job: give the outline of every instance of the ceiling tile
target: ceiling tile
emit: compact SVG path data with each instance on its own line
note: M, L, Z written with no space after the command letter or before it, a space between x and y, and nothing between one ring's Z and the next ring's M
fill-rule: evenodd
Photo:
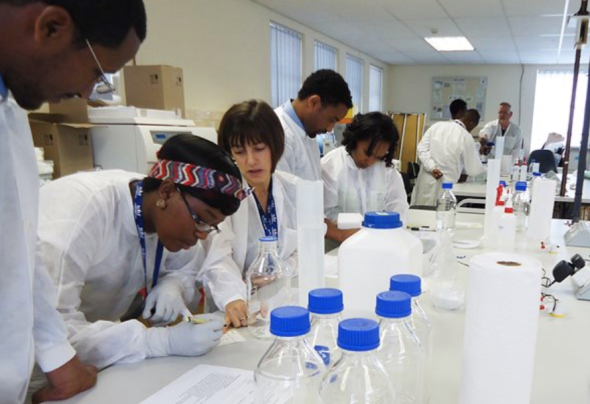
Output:
M513 16L530 16L553 15L563 15L565 3L565 0L502 0L506 14ZM568 15L574 13L579 7L580 3L576 0L570 0Z
M449 60L444 57L441 53L440 53L433 50L428 52L418 51L404 52L408 57L412 59L418 64L450 64Z
M369 27L365 27L375 36L384 39L411 38L415 38L417 35L398 20L392 18L391 22L384 22L380 21L372 23Z
M486 63L493 64L519 64L520 60L519 56L517 52L513 50L500 52L494 51L484 51L480 50L478 53L482 56Z
M386 10L399 19L412 19L435 18L447 18L448 16L436 0L377 0L383 5Z
M420 37L433 36L459 36L463 35L453 20L446 18L439 19L431 19L409 20L403 20L404 24L405 24ZM431 31L436 30L436 35Z
M526 36L548 34L560 34L562 19L556 16L557 17L510 17L508 18L511 29L514 36Z
M445 52L444 57L454 64L483 64L486 62L478 52Z
M514 42L512 38L508 36L496 36L474 37L470 37L468 38L477 51L496 51L499 53L506 51L510 52L511 51L515 52L516 48Z
M413 38L411 39L391 39L385 41L388 45L397 50L405 53L408 51L432 52L436 52L424 39L420 38Z
M510 35L508 21L502 17L492 17L490 18L461 18L455 19L455 22L466 37L472 36L505 35Z
M438 0L439 4L446 10L450 17L456 18L469 17L500 17L505 15L500 0L471 0L467 1L463 0Z

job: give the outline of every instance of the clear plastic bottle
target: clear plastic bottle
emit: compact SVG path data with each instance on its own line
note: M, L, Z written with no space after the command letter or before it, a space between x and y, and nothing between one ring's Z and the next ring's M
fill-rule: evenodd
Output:
M456 210L457 200L452 191L453 184L448 182L442 184L443 191L437 200L436 208L437 228L440 229L444 229L448 231L453 231L455 227Z
M310 291L308 299L308 309L312 315L311 324L311 330L308 335L307 340L323 359L326 366L330 368L336 364L341 359L342 353L337 344L338 325L341 320L341 314L343 310L343 296L341 290L330 288L323 288Z
M251 333L257 338L268 339L272 337L270 333L270 314L274 308L290 305L290 280L288 267L281 260L277 252L277 237L263 237L259 239L260 243L258 256L251 265L246 274L248 305L248 327Z
M395 393L388 374L376 354L376 350L379 346L379 324L373 320L356 318L344 320L339 324L338 337L338 345L343 351L342 359L333 369L329 371L323 379L320 388L321 403L326 404L355 403L362 404L390 404L395 403Z
M513 208L514 214L516 218L516 232L522 232L526 230L528 226L528 217L530 210L530 203L529 198L527 192L527 182L517 182L515 188L516 192L513 196Z
M396 403L403 404L420 404L424 403L425 356L419 340L410 323L411 310L412 306L410 295L404 292L394 291L381 292L377 297L376 313L380 318L380 333L381 345L378 351L378 356L387 371L396 393Z
M270 330L275 339L271 346L261 359L254 374L254 378L256 385L256 404L273 404L277 403L292 404L315 404L319 402L318 392L322 378L326 372L326 368L322 359L306 340L306 336L310 330L309 312L304 308L296 306L286 306L272 310Z

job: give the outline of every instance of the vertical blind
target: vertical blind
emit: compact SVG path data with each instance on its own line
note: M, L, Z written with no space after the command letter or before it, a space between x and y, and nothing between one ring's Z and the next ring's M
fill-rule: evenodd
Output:
M383 70L379 67L370 64L369 90L369 111L381 111L382 107L382 82Z
M272 102L273 108L282 104L291 98L295 98L302 82L302 34L281 25L271 22L270 26L271 34L271 80Z
M573 71L555 70L539 70L537 73L531 142L531 150L536 150L541 148L547 139L549 133L554 132L561 134L565 137L567 133L573 82ZM587 84L587 75L581 70L578 79L571 145L573 147L579 147L581 140L581 135L583 123Z
M349 54L346 54L346 80L350 89L353 103L355 108L355 112L359 112L363 111L362 104L362 93L363 71L364 60Z
M314 44L315 52L315 62L314 69L316 71L322 69L330 69L336 71L337 69L337 50L336 48L316 40Z

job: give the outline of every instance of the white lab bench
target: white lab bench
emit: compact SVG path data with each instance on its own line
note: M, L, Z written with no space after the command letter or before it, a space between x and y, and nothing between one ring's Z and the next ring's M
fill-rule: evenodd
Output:
M540 312L540 318L536 349L535 366L531 403L536 404L590 404L590 349L586 346L590 333L590 302L575 300L570 279L566 279L562 284L556 284L549 291L564 303L566 316L562 318L555 318L544 312ZM246 328L241 333L248 341L219 347L204 356L195 358L175 357L151 359L135 364L113 366L100 372L97 385L93 389L61 403L76 404L105 403L139 403L198 364L218 365L253 370L270 343L251 338ZM431 404L458 404L459 398L462 358L462 346L465 311L457 312L440 311L431 306L427 293L422 298L422 304L431 318L434 328L433 365L431 387ZM528 246L524 252L539 259L549 275L555 263L562 259L569 259L572 254L577 253L588 259L590 249L570 248L566 249L563 243L563 234L566 228L563 220L553 220L552 242L561 246L555 255ZM469 214L459 214L457 220L456 239L478 239L482 234L483 215ZM466 256L460 261L467 262L474 255L488 251L481 246L473 249L456 250L459 256ZM468 268L460 265L462 279L466 279ZM498 299L502 299L502 291L498 291Z

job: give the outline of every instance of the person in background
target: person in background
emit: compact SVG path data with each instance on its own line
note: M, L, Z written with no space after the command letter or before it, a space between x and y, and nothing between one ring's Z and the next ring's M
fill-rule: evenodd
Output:
M2 187L0 222L6 233L0 245L0 341L0 402L13 404L24 402L33 365L35 359L50 383L33 396L35 402L66 399L93 386L96 381L96 368L82 364L68 341L66 326L54 306L56 292L36 250L39 182L31 133L25 109L37 109L45 102L74 97L88 97L97 82L104 80L104 72L114 73L133 57L146 36L146 16L142 0L117 1L113 0L79 1L63 0L0 0L0 183Z
M563 154L565 150L565 137L561 134L554 132L549 133L546 141L543 145L541 149L546 150L550 150L554 155L554 159L556 167L558 167L563 165L561 161L563 158Z
M521 130L519 126L511 122L512 113L510 104L506 102L502 102L499 107L498 114L498 119L488 122L479 133L481 147L479 151L483 154L488 154L491 148L485 145L489 142L495 142L498 137L504 137L505 139L503 155L512 155L514 159L519 157L521 152L523 139ZM501 159L501 156L495 156L495 158Z
M461 119L468 109L467 104L464 100L460 99L456 99L451 102L449 108L451 115L451 120L456 120Z
M312 73L305 81L298 94L296 99L289 101L275 109L285 133L285 149L283 155L278 164L278 169L295 175L303 179L316 181L321 179L320 154L319 147L315 138L319 134L331 131L336 123L345 117L348 111L352 106L352 98L347 84L340 74L332 70L324 69Z
M403 221L408 209L407 196L401 175L393 166L392 159L399 140L399 134L391 118L381 112L371 112L366 114L357 114L344 132L342 146L330 152L321 159L322 177L324 184L324 206L327 228L326 238L339 244L358 230L340 230L337 226L338 213L359 213L363 215L368 211L398 211Z
M416 184L412 193L411 205L435 205L443 182L457 183L463 170L468 175L477 175L484 171L478 154L475 148L476 144L470 132L478 125L480 116L477 110L470 108L460 120L441 122L429 128L426 134L430 140L428 152L424 151L422 141L418 146L418 155L422 168L419 173ZM431 173L433 167L438 167L442 173L441 177L435 178Z
M236 211L247 193L243 190L240 172L229 156L213 143L193 135L179 134L166 141L158 153L158 161L147 176L118 170L81 173L61 178L42 187L39 234L42 258L58 288L57 306L68 327L69 339L81 358L101 369L115 363L132 363L148 358L173 355L186 356L202 355L217 345L222 333L223 321L207 316L203 325L185 321L171 327L146 327L138 320L118 321L123 317L137 318L142 312L141 305L134 315L128 314L136 296L146 297L143 317L159 325L175 321L178 315L190 317L186 304L192 300L195 290L196 267L194 246L217 229L217 224Z
M243 279L247 270L258 255L259 237L270 236L278 237L279 255L294 275L297 269L296 196L296 183L299 177L276 170L277 164L283 153L285 138L280 121L269 105L263 101L249 100L232 106L223 116L218 131L218 144L233 156L246 182L254 191L241 205L238 212L225 220L220 226L221 232L208 239L200 250L202 264L199 280L204 284L208 298L207 309L211 311L217 308L225 311L226 323L238 327L247 325L246 285Z

